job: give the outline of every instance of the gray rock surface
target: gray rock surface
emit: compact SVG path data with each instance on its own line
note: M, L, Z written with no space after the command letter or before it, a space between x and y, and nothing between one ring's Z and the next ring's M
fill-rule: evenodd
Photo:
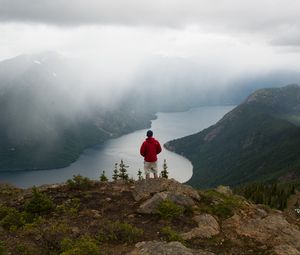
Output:
M138 201L146 199L157 193L165 191L169 191L177 194L181 194L190 197L195 200L200 200L200 196L199 196L198 192L191 187L187 185L184 185L180 183L173 179L158 178L158 179L141 180L141 181L136 182L135 186L132 192L135 201Z
M156 213L158 208L162 201L169 200L179 205L186 206L191 206L195 205L194 201L191 198L181 194L179 194L168 192L161 192L154 195L154 196L143 203L140 206L138 210L139 213L150 214L154 214Z
M147 242L142 242L135 244L136 248L128 255L214 255L214 253L198 250L194 250L187 248L182 244L179 242L169 242L171 243L156 241L151 241Z
M184 240L189 240L195 238L210 238L220 233L220 228L219 224L215 218L212 215L208 214L204 214L200 215L197 215L192 219L198 223L198 227L194 228L190 231L181 235Z

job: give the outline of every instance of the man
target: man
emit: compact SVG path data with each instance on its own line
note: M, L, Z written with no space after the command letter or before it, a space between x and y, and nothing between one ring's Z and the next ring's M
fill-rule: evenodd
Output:
M147 132L147 137L146 139L141 146L140 150L140 154L144 157L144 169L146 177L146 179L150 179L150 173L153 173L154 177L154 178L158 178L157 170L157 154L159 154L162 150L159 142L154 138L153 137L153 133L150 129Z

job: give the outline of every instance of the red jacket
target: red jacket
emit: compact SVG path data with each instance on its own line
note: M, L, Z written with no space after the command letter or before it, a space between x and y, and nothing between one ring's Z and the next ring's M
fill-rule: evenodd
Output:
M146 138L146 139L141 146L140 150L140 154L143 156L145 161L148 162L153 162L157 161L157 153L158 155L161 151L162 150L160 144L157 140L152 137L151 137Z

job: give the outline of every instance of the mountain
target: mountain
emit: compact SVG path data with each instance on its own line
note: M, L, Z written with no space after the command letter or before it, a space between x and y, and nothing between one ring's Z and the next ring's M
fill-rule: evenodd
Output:
M0 185L0 253L15 255L26 254L81 255L102 255L106 254L117 255L157 255L162 254L183 255L223 255L227 254L238 255L245 254L252 255L263 254L286 255L295 255L300 253L300 226L298 217L293 206L284 212L272 209L263 205L255 205L241 196L234 195L228 187L221 186L215 189L207 190L196 190L186 185L181 184L172 179L168 180L164 178L125 182L120 180L113 182L101 182L88 179L77 175L66 183L39 187L24 190L6 185Z
M94 93L93 97L84 93L83 87L89 85L87 81L83 82L81 77L72 64L55 52L33 55L22 55L0 63L0 171L53 168L64 167L77 159L82 150L89 146L102 142L112 137L131 132L137 129L144 128L150 125L150 119L154 118L153 114L138 108L134 108L126 101L121 101L117 104L112 104L103 103L103 92Z
M296 177L300 175L299 169L300 165L300 149L299 145L300 139L300 87L297 85L290 85L285 87L279 88L262 89L255 92L248 97L245 101L223 117L218 123L196 134L166 143L166 147L190 159L194 167L192 178L187 183L197 187L209 187L216 186L220 184L233 185L237 185L255 181L262 181L273 180L290 176Z

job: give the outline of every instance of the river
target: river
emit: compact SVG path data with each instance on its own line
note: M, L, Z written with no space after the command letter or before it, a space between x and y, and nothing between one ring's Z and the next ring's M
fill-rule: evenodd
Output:
M19 187L25 188L30 186L63 182L70 178L74 175L79 174L86 176L92 179L98 179L104 169L108 178L111 178L115 163L119 163L122 158L124 163L129 166L128 173L130 177L137 178L138 169L143 170L143 160L139 153L139 148L145 137L147 129L134 132L108 141L100 145L85 150L77 160L69 166L64 168L38 171L31 171L7 172L0 173L0 182L10 183ZM191 109L185 112L165 113L157 113L157 119L152 121L151 128L154 133L154 137L159 140L162 145L167 141L178 138L198 132L216 123L226 113L233 109L234 106L205 106ZM165 149L159 155L158 165L161 172L162 168L163 160L166 159L170 178L174 178L181 182L187 181L192 175L192 164L188 160L181 156Z

